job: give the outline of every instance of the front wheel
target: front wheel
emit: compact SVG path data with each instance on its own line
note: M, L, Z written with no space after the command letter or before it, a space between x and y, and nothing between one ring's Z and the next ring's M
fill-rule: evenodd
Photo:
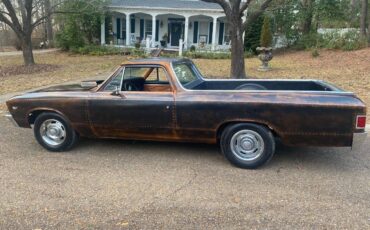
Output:
M266 163L271 159L274 154L275 150L275 141L271 131L264 127L256 124L242 123L244 124L237 124L228 126L223 132L221 137L220 146L222 151L225 156L230 162L238 167L248 169L254 169L259 167Z
M78 140L78 134L73 129L67 120L62 116L58 114L54 113L41 113L36 119L34 125L34 133L35 137L39 144L49 151L58 152L62 151L66 151L72 148Z

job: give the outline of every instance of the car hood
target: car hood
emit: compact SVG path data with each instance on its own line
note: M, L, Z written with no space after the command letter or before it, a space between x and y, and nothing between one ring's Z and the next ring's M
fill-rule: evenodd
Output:
M64 84L48 87L32 91L33 93L44 92L61 92L70 91L75 92L84 91L88 91L98 86L90 86L90 87L85 85L83 88L81 85L76 83L74 84ZM86 83L93 82L91 83L95 82L99 85L100 84L104 81L101 80L96 80L92 81L83 81Z

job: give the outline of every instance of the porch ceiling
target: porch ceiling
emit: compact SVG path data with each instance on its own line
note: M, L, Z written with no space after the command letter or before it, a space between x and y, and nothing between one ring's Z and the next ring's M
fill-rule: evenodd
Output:
M208 3L198 0L112 0L110 7L115 8L119 8L121 7L127 9L136 9L138 8L143 9L148 8L152 9L156 8L157 9L170 9L182 11L180 10L190 10L190 9L194 10L207 11L207 10L215 12L216 11L223 12L222 8L217 4L212 3Z

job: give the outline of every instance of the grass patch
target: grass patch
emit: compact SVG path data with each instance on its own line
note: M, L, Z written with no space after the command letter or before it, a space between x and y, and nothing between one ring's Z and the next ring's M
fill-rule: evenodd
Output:
M30 74L34 74L46 72L52 72L56 70L61 67L59 65L43 64L36 64L38 65L28 66L23 66L25 65L2 67L0 65L0 77L11 77L17 75Z
M0 77L1 82L0 87L0 95L8 93L26 90L46 85L56 84L89 78L96 76L108 76L119 64L128 59L128 57L118 56L95 56L79 55L62 52L52 52L54 53L35 54L35 61L39 64L32 67L23 67L23 59L21 55L15 56L0 57L0 76L6 76L4 77Z

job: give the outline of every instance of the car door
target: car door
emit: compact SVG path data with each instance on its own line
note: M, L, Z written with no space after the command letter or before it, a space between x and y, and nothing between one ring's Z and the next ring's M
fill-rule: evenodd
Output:
M158 140L167 139L173 136L174 128L174 95L173 90L164 91L162 90L155 90L147 91L145 87L139 91L126 91L122 90L122 81L132 78L145 77L149 76L141 76L142 71L135 71L130 67L122 68L123 69L117 71L115 76L105 85L103 89L93 94L89 100L88 104L89 118L95 135L101 137L114 138L137 139ZM121 89L118 96L112 93L117 86ZM162 68L160 67L149 67L145 66L145 68Z

